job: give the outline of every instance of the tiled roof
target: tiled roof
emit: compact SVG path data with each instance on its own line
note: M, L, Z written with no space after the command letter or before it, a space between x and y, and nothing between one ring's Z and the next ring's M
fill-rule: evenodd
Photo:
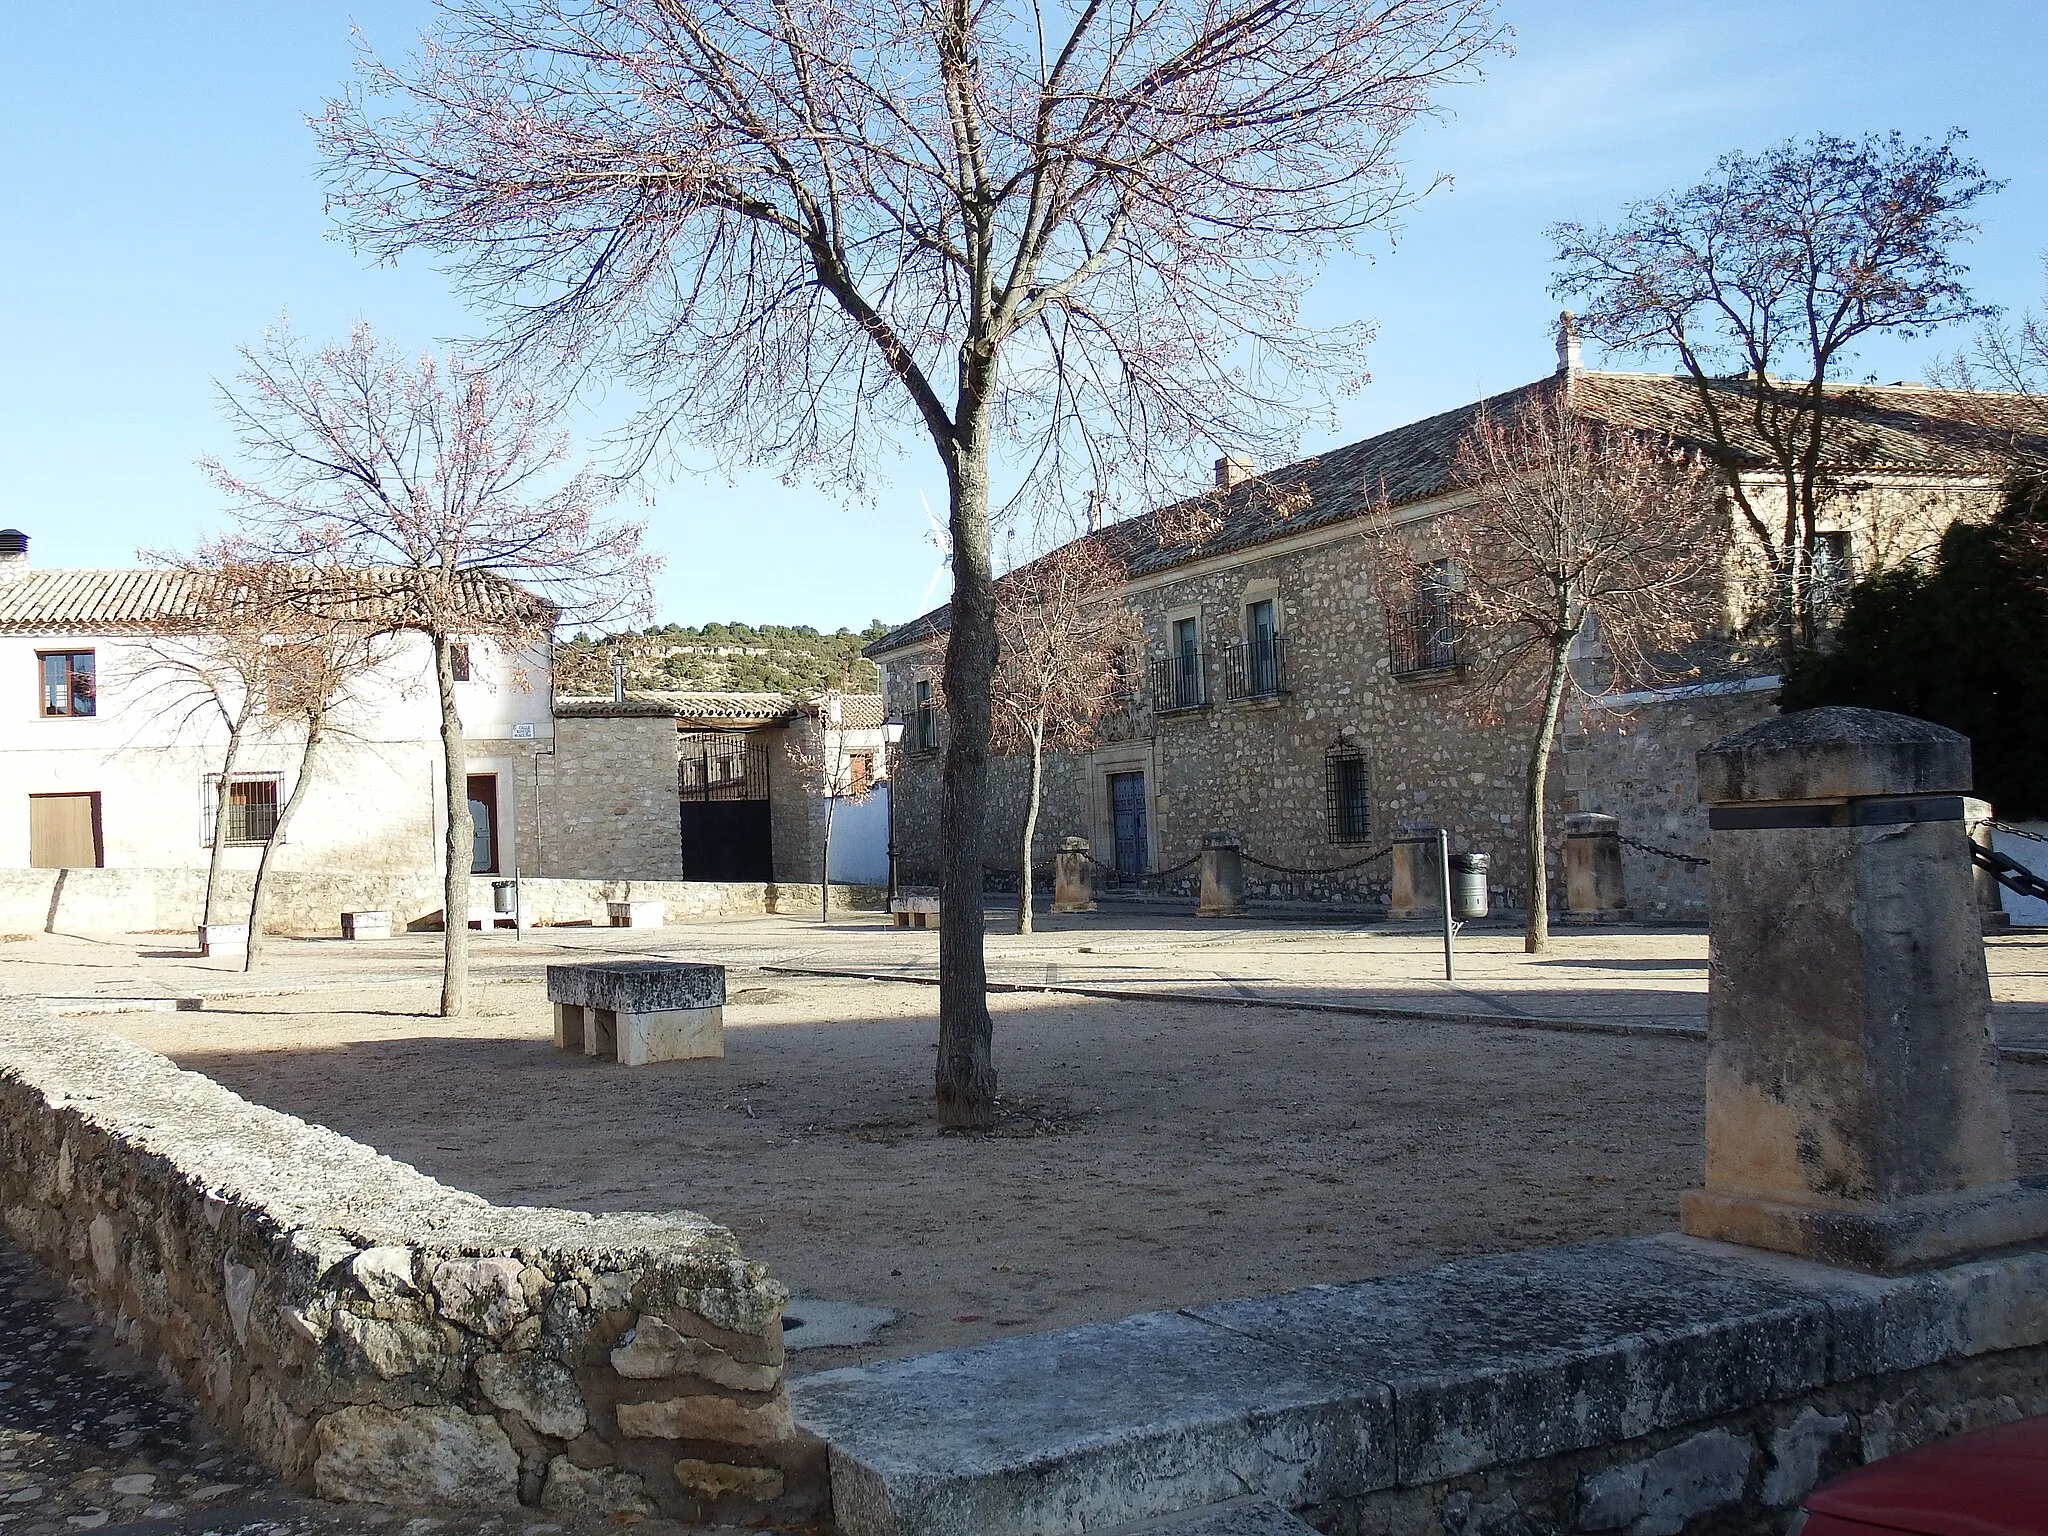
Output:
M673 718L763 723L791 720L802 712L803 702L793 695L767 692L629 690L622 704L609 696L557 697L556 716L579 718L610 718L632 716L668 716Z
M203 622L205 578L189 572L161 569L32 569L11 575L0 574L0 634L128 634ZM544 601L511 581L487 572L466 572L462 577L466 606L480 627L511 621L549 621L553 610ZM403 608L401 573L391 569L349 571L340 589L351 603L361 603L363 618L388 622Z
M556 716L574 718L672 717L682 721L716 721L728 725L782 723L816 711L818 699L806 700L793 694L704 690L628 690L623 703L608 696L559 696L556 701ZM852 730L880 728L885 714L880 694L842 694L842 728Z
M1102 541L1136 578L1366 514L1377 503L1400 508L1450 491L1456 447L1482 412L1499 419L1511 415L1528 395L1555 384L1553 376L1267 472L1226 491L1213 491L1113 524L1090 538ZM2013 434L2039 430L2039 404L2016 397L1950 391L1917 386L1836 386L1828 397L1839 426L1832 441L1848 445L1838 468L1925 474L1979 474L1995 469ZM1582 414L1597 422L1665 435L1694 448L1706 444L1705 417L1692 381L1672 375L1581 372L1575 396ZM863 655L880 656L947 631L950 613L942 605L867 645ZM1724 381L1734 444L1762 461L1761 441L1741 416L1748 390L1742 379ZM1186 535L1190 525L1203 529L1199 538Z

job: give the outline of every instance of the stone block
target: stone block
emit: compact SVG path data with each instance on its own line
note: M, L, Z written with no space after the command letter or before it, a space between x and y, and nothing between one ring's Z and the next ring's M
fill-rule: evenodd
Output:
M1718 1255L1688 1252L1648 1239L1480 1257L1409 1274L1198 1307L1190 1314L1276 1346L1307 1349L1348 1380L1384 1383L1400 1405L1394 1453L1399 1481L1411 1485L1639 1435L1823 1384L1828 1379L1830 1314L1825 1300L1792 1282Z
M674 1464L673 1475L684 1492L695 1498L712 1501L736 1495L762 1501L779 1498L784 1490L784 1474L775 1468L734 1465L684 1458Z
M1077 913L1097 910L1093 894L1093 867L1090 846L1085 838L1069 837L1064 839L1055 859L1055 882L1051 910L1055 913Z
M247 923L239 924L204 924L198 930L198 946L201 957L239 957L247 953L249 935Z
M340 917L342 936L345 940L362 941L391 938L392 932L392 913L387 910L372 911L344 911Z
M442 1504L471 1508L499 1508L515 1505L519 1460L503 1430L490 1418L444 1409L350 1406L322 1417L314 1432L313 1488L323 1498L384 1504Z
M511 1355L486 1355L477 1361L476 1370L480 1390L494 1405L518 1414L537 1433L562 1440L572 1440L583 1433L588 1421L587 1411L573 1375L558 1361L534 1352Z
M1703 1185L1680 1202L1686 1232L1872 1270L1899 1271L2048 1235L2048 1191L2017 1183L2011 1117L1988 1024L1990 1000L1966 828L1969 742L1940 726L1880 711L1827 708L1787 714L1741 731L1700 753L1701 792L1711 807L1714 977L1709 999L1706 1162Z
M1244 881L1241 842L1233 833L1209 833L1199 856L1198 877L1197 915L1207 917L1240 915L1244 909Z
M939 898L930 896L911 896L898 898L890 905L895 927L902 928L935 929L941 927L942 905Z
M554 1043L556 1048L581 1053L584 1047L585 1009L578 1003L552 1003L554 1022Z
M1443 913L1443 879L1437 835L1439 828L1411 822L1397 828L1389 859L1389 917L1398 921Z
M570 964L551 964L546 967L545 991L549 1001L570 1003L622 1013L652 1013L684 1009L722 1007L726 1000L724 966L670 961L614 961Z
M1144 1536L1313 1536L1314 1528L1270 1500L1253 1498L1186 1511L1179 1514L1107 1531L1102 1536L1138 1536L1142 1532Z
M790 1387L800 1424L830 1443L835 1516L846 1536L950 1536L959 1532L1028 1532L1059 1536L1185 1510L1257 1493L1291 1508L1392 1482L1392 1393L1294 1347L1277 1347L1179 1313L1154 1314L809 1376Z
M1625 921L1630 915L1625 891L1619 819L1599 813L1575 813L1564 817L1565 838L1563 852L1565 895L1564 919L1588 922Z
M782 1374L777 1366L739 1361L709 1341L682 1333L661 1319L642 1315L609 1355L614 1370L627 1379L659 1379L692 1374L716 1385L747 1391L764 1392L774 1389Z
M667 1439L720 1442L737 1445L766 1445L789 1439L792 1429L790 1407L785 1399L777 1397L755 1403L707 1394L645 1402L629 1402L617 1404L616 1413L620 1434L631 1439Z
M640 900L607 903L609 926L616 928L647 928L664 926L666 918L666 903L658 900Z
M623 1014L618 1017L616 1058L622 1066L637 1066L673 1060L722 1058L723 1054L722 1007L715 1007Z

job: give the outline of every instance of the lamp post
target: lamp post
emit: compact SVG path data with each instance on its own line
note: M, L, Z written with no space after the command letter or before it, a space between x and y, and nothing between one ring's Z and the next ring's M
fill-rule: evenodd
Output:
M884 747L884 778L887 797L887 842L888 880L887 899L892 913L897 894L896 877L897 852L894 833L895 807L893 776L893 754L903 736L905 725L902 720L886 719L883 723Z

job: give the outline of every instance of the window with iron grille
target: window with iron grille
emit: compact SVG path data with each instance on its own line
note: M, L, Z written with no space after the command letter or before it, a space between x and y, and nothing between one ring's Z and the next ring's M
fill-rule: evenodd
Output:
M847 796L857 800L866 796L874 785L874 754L869 752L853 752L848 754L845 780Z
M679 793L687 801L747 801L768 799L768 763L765 749L742 732L692 732L678 735Z
M274 836L280 804L280 776L276 774L236 774L229 782L226 812L226 841L229 845L266 843ZM203 785L202 846L213 846L219 801L220 775L206 775Z
M1326 751L1325 765L1328 841L1334 844L1365 844L1371 840L1371 789L1368 763L1362 749L1347 741L1341 741Z
M1457 670L1465 664L1465 603L1462 574L1452 561L1438 561L1427 568L1418 579L1409 608L1389 614L1389 643L1392 672L1397 676Z

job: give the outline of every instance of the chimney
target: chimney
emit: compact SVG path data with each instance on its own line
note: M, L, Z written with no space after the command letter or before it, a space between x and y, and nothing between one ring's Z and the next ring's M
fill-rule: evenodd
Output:
M1569 379L1574 378L1583 370L1580 338L1572 311L1561 311L1556 334L1556 344L1559 376Z
M1228 490L1253 477L1255 472L1254 465L1248 457L1232 454L1218 459L1215 464L1215 482L1218 489Z
M625 681L625 659L620 651L614 650L610 657L612 674L613 700L614 704L623 704L626 698Z
M30 569L28 553L28 536L16 528L0 529L0 583L12 581L26 575Z
M1088 511L1088 525L1090 533L1098 533L1103 530L1105 514L1104 496L1100 490L1090 492Z

